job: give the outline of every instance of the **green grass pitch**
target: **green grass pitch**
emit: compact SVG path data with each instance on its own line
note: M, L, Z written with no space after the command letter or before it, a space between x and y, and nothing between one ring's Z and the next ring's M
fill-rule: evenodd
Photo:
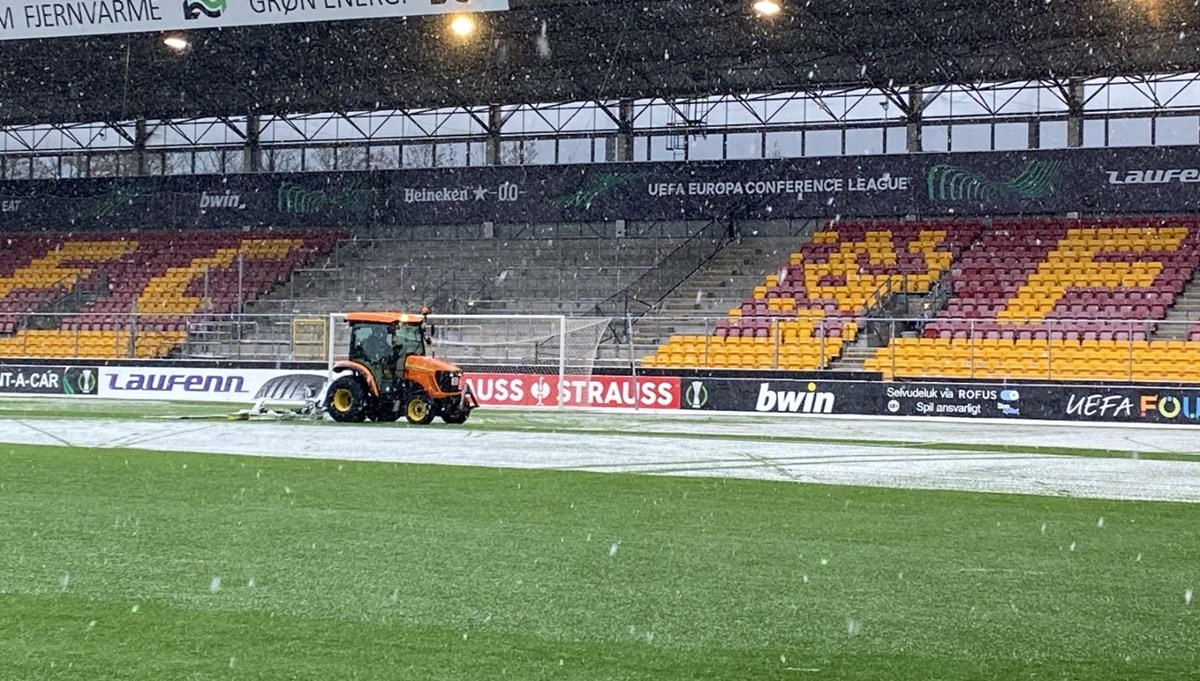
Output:
M1200 579L1200 509L1195 505L856 488L735 480L319 461L0 445L0 678L85 680L604 679L1180 679L1200 676L1200 605L1184 596Z

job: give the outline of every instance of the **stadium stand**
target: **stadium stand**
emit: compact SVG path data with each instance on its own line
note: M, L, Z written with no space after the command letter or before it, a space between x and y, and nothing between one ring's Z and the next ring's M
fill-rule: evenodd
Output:
M301 271L291 285L255 302L247 311L257 314L289 313L298 310L317 315L344 311L351 305L363 309L416 309L431 302L437 311L448 313L479 312L586 314L657 266L683 241L675 238L594 238L548 239L511 239L347 240L338 245L336 255L320 267Z
M832 222L788 258L776 274L768 275L760 286L722 321L711 335L677 335L642 361L645 366L693 368L742 368L808 370L827 368L840 355L843 345L856 339L861 318L896 292L927 293L955 258L973 240L983 225L977 221L902 222L894 221Z
M676 284L691 268L674 279L662 275L673 271L680 246L690 239L666 236L614 238L607 237L541 238L532 235L526 238L391 239L375 238L346 239L318 263L299 269L288 283L246 305L245 332L238 338L227 337L207 348L210 354L227 357L290 356L309 358L307 339L297 346L293 321L298 313L310 320L349 310L414 310L430 304L440 314L563 314L571 316L608 316L600 308L616 309L635 284L646 295L656 299L670 289L661 287Z
M1176 218L1124 218L1104 220L1034 219L997 220L950 271L949 282L955 294L925 327L920 338L895 338L863 366L888 377L954 377L1031 379L1162 380L1199 378L1200 345L1156 338L1157 327L1195 273L1200 256L1200 234L1196 217Z
M299 232L254 234L237 230L184 235L177 232L129 232L100 236L21 234L9 236L0 260L0 356L83 357L163 357L184 341L196 325L203 325L209 317L236 311L239 302L252 301L290 278L292 272L332 249L341 233L330 229Z

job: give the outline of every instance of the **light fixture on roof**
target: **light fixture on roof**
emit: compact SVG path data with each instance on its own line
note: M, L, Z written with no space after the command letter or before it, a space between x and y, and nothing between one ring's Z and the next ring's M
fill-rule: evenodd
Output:
M457 36L464 39L474 33L476 27L475 20L469 14L459 14L454 16L449 25L451 31Z
M164 36L162 40L164 45L173 50L180 52L184 51L191 45L185 36L176 34Z
M782 10L781 4L776 0L756 0L753 4L753 8L758 15L768 17L778 15Z

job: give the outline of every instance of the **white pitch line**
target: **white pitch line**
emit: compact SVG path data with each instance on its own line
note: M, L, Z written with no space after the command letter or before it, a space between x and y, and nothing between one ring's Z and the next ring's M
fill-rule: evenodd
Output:
M117 444L141 449L300 458L523 468L560 469L689 476L706 476L851 485L1119 499L1167 500L1200 503L1200 462L1052 456L863 445L718 439L689 436L494 431L444 427L419 428L291 423L214 422L197 429L194 422L167 423L124 420L85 420L51 419L37 421L38 431L14 421L0 419L0 443L55 444L46 434L57 433L77 447L110 448ZM696 431L693 425L661 418L659 425ZM854 428L846 436L864 439L863 428Z

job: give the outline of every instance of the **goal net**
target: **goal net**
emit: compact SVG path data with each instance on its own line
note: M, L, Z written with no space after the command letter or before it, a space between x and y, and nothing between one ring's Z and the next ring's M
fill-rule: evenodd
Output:
M561 388L567 378L591 376L600 344L609 326L609 318L577 318L560 315L457 315L435 314L427 318L426 325L431 334L432 342L427 353L460 366L468 373L491 375L518 375L528 377L545 377L545 382L536 380L544 394L536 396L538 405L562 406ZM332 363L346 358L349 345L349 327L343 314L331 314L329 320L329 367L332 375Z

